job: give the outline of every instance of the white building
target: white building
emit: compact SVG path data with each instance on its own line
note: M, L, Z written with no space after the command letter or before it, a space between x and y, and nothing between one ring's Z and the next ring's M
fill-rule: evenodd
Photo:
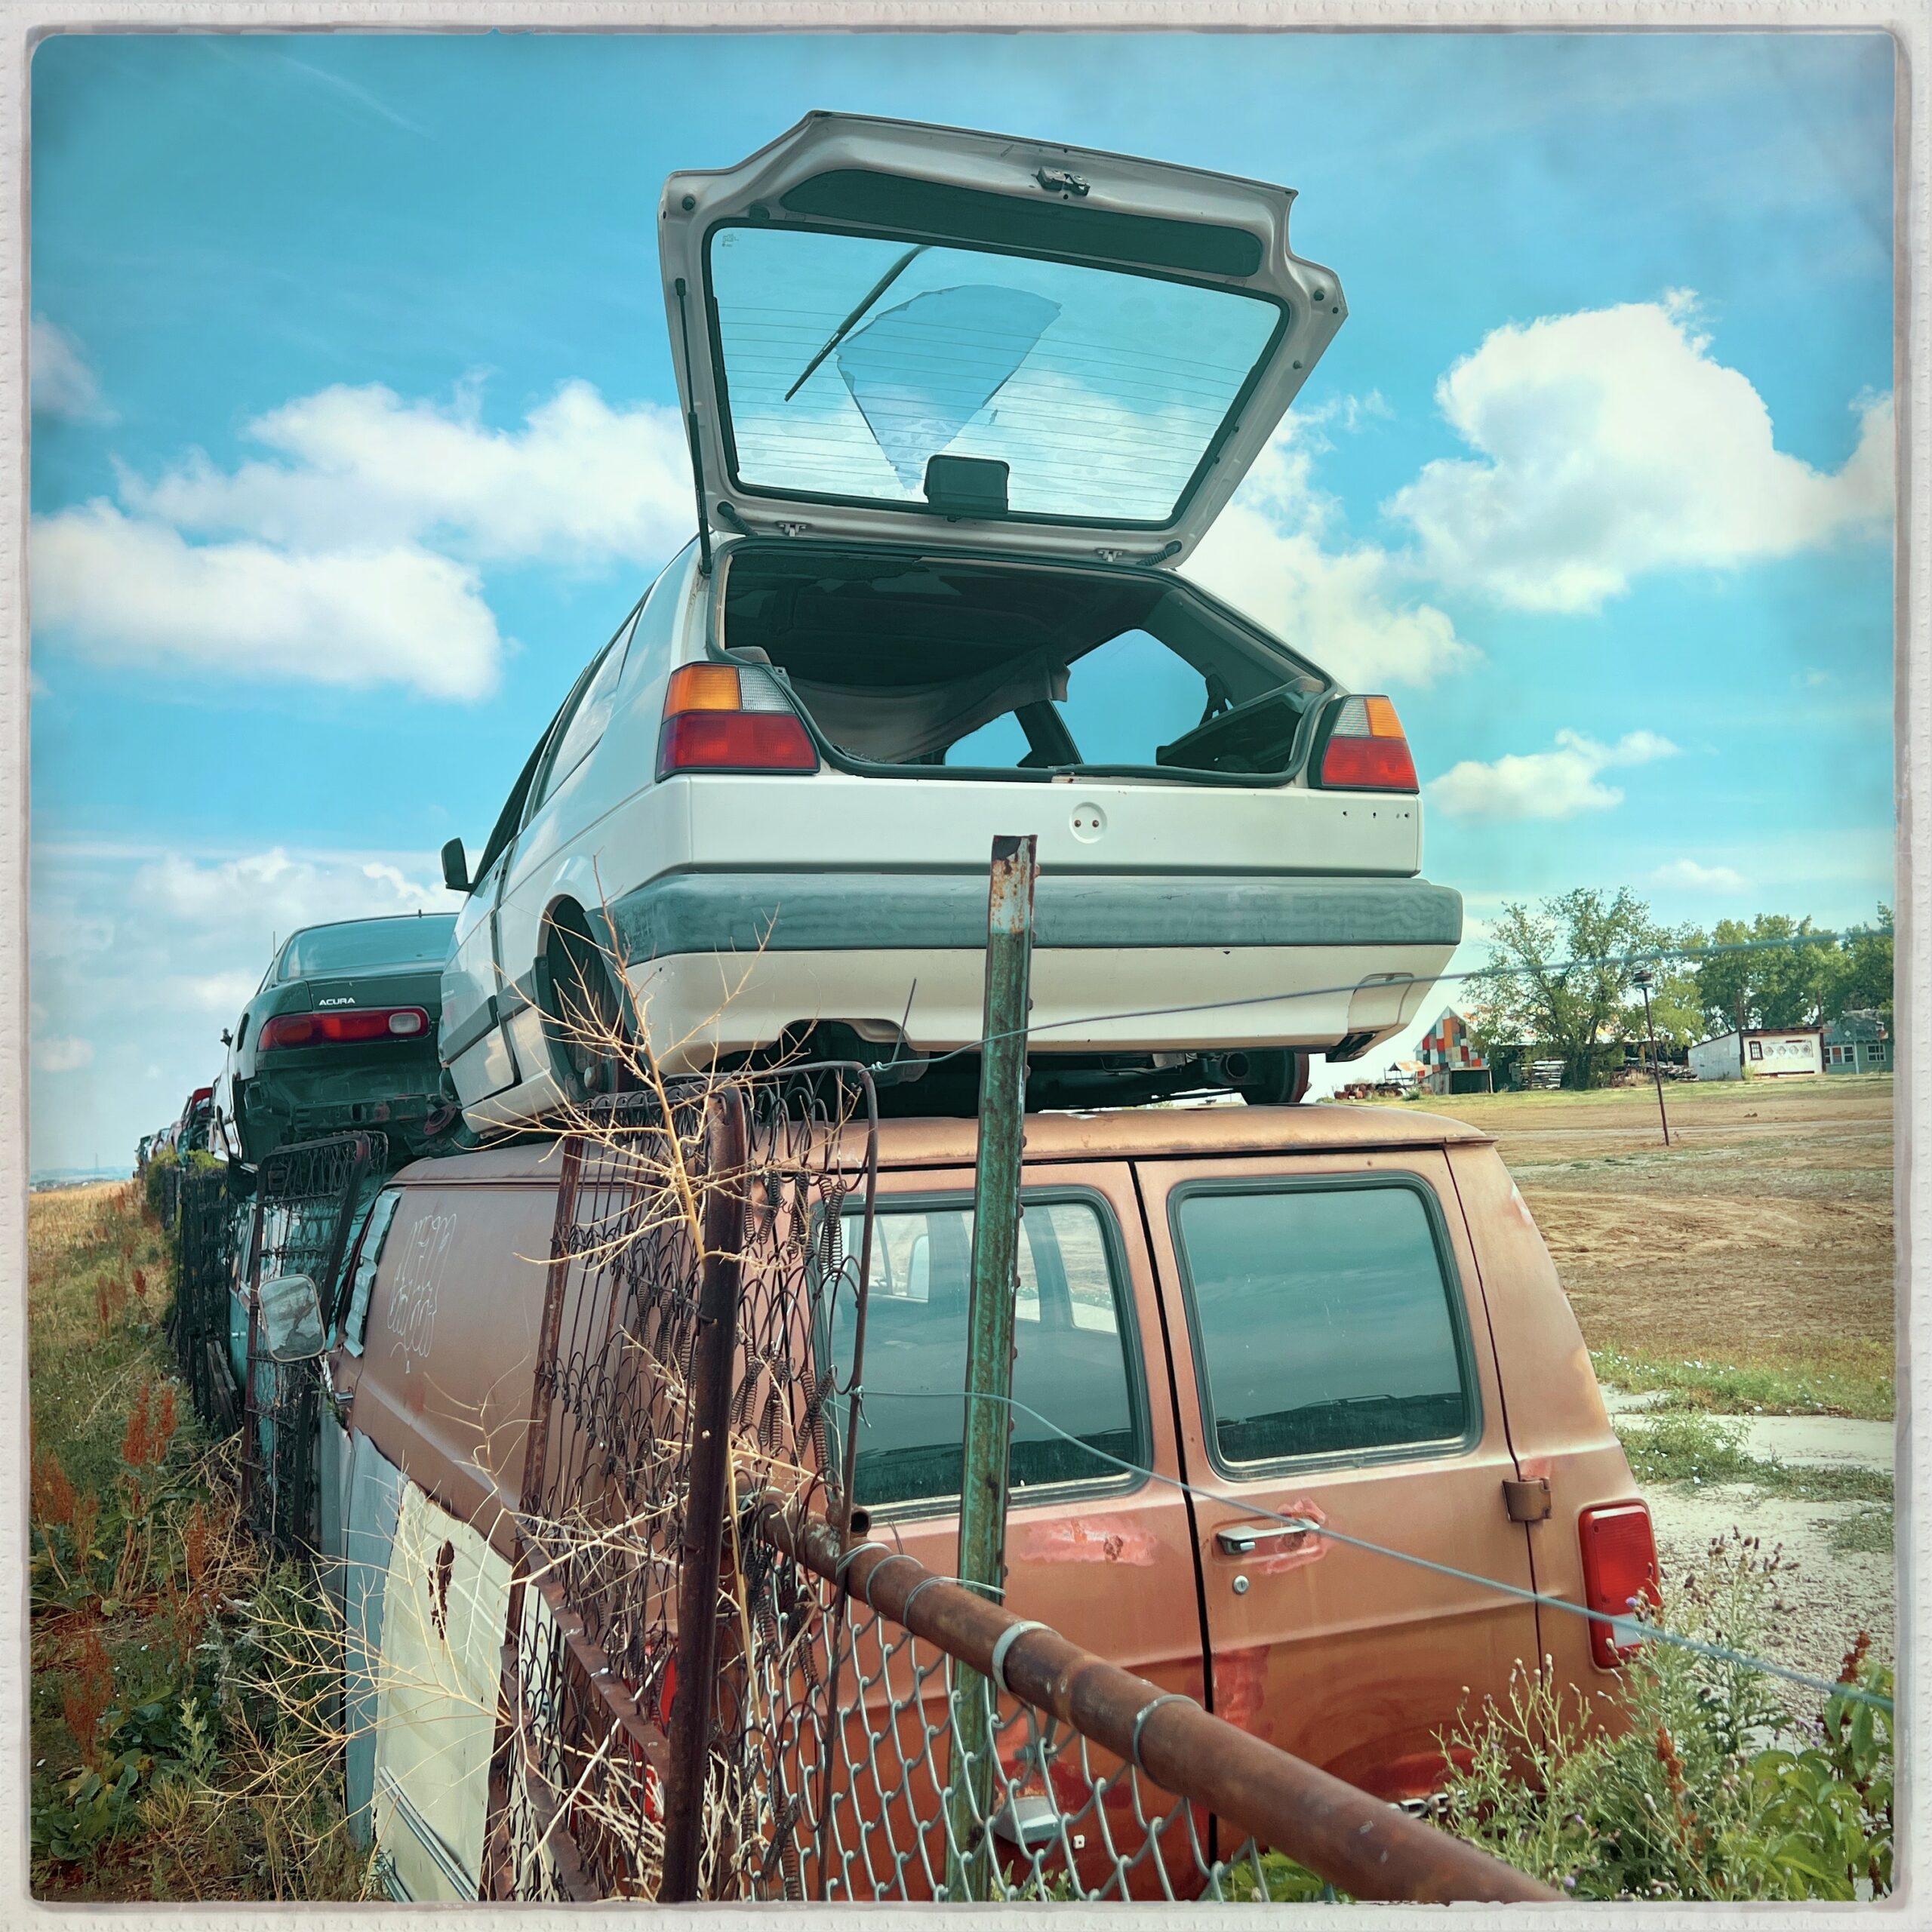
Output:
M1780 1077L1823 1073L1823 1028L1811 1027L1783 1029L1747 1029L1741 1037L1736 1030L1690 1047L1688 1055L1690 1071L1700 1081L1736 1080L1746 1077Z

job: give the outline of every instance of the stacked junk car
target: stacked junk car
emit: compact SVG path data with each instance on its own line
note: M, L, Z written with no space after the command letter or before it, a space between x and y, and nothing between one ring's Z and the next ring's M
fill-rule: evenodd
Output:
M317 1567L342 1626L347 1801L392 1896L406 1900L1263 1900L1283 1857L1355 1897L1509 1900L1548 1894L1427 1821L1459 1712L1537 1666L1604 1712L1656 1570L1651 1531L1544 1244L1488 1136L1412 1109L1306 1102L1310 1059L1355 1060L1414 1020L1462 935L1460 896L1424 878L1416 768L1389 700L1354 691L1177 571L1276 429L1346 315L1337 278L1290 251L1288 190L1179 166L977 133L820 113L734 168L673 176L659 219L666 317L696 483L697 534L617 626L540 734L481 848L443 853L459 912L312 926L280 944L192 1115L206 1150L180 1155L175 1343L203 1415L240 1436L248 1519L260 1537Z

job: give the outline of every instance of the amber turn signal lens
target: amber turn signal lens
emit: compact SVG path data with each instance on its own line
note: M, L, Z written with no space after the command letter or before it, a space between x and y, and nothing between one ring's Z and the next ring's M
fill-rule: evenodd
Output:
M663 715L666 719L691 712L729 712L741 709L741 688L738 670L731 665L700 663L684 665L672 673L668 685Z

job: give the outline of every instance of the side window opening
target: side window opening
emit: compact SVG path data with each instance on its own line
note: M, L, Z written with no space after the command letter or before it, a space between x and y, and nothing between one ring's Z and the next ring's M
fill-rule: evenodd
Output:
M371 1209L357 1248L349 1306L343 1321L342 1341L349 1352L358 1356L363 1353L368 1309L382 1253L400 1200L400 1192L391 1189L378 1195Z
M588 755L601 736L614 711L630 638L636 624L640 606L635 607L617 633L602 650L571 701L560 731L552 733L555 741L540 784L531 799L528 816L534 814Z
M1014 1389L1010 1478L1016 1494L1063 1484L1126 1482L1116 1461L1145 1463L1146 1423L1135 1387L1132 1321L1124 1278L1100 1208L1088 1198L1040 1201L1029 1196L1021 1225ZM880 1206L876 1211L854 1500L862 1506L943 1503L958 1497L962 1467L963 1394L973 1217L969 1205ZM854 1323L850 1299L841 1297L828 1339L841 1388L850 1372ZM845 1229L848 1246L857 1246L857 1219Z
M1478 1409L1461 1325L1460 1288L1432 1195L1407 1180L1183 1192L1171 1210L1212 1456L1222 1467L1235 1473L1292 1458L1413 1450L1440 1454L1466 1443L1476 1427Z
M830 552L807 564L751 552L733 560L724 587L722 641L728 650L756 653L786 681L793 697L838 750L868 765L909 774L937 766L961 774L1027 769L1269 776L1291 771L1309 705L1332 688L1327 680L1174 581L1143 574L1064 571Z

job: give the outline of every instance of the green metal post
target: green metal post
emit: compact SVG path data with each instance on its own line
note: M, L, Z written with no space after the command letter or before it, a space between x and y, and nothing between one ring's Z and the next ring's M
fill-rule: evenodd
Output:
M992 850L980 1096L964 1395L964 1452L957 1575L962 1583L1001 1590L1004 1586L1014 1312L1017 1289L1026 1047L1037 838L996 836ZM956 1666L947 1809L950 1827L946 1887L949 1900L983 1900L991 1896L993 1868L987 1826L994 1781L991 1687L980 1673Z

